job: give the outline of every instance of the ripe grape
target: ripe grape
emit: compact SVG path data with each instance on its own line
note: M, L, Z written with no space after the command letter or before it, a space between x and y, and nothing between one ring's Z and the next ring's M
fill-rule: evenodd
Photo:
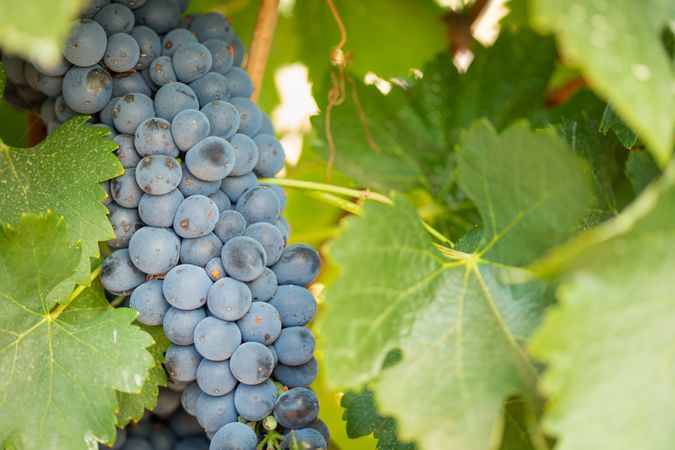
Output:
M281 383L290 388L301 387L308 387L314 382L318 374L318 364L315 358L313 356L309 361L303 364L295 366L289 366L279 363L276 365L273 373L274 378Z
M98 112L104 108L112 97L113 89L111 74L100 66L96 65L84 68L74 66L69 69L64 78L63 83L63 97L70 108L79 113L86 114L92 114Z
M125 134L119 134L112 139L120 146L115 152L115 153L124 168L135 168L138 163L141 159L140 155L136 151L134 145L134 140L133 136Z
M137 210L133 208L124 208L116 204L112 203L108 206L109 216L109 220L116 236L107 242L111 248L120 248L127 247L133 234L143 226Z
M279 286L269 303L276 308L280 315L283 327L303 326L307 324L313 319L316 312L316 301L311 293L306 289L300 286L290 285Z
M253 92L253 84L248 74L244 70L239 67L232 67L230 71L227 73L227 77L230 87L232 97L240 97L249 98Z
M202 107L201 112L208 118L210 125L210 135L220 137L225 139L229 138L235 134L239 128L240 122L239 114L236 108L226 101L216 100L207 104Z
M138 185L144 192L155 195L162 195L171 192L177 188L180 182L182 175L181 167L175 159L166 155L149 155L144 157L136 166L135 174Z
M221 320L215 317L207 317L198 324L194 334L195 346L199 353L206 358L213 361L223 361L231 357L234 352L239 346L241 342L241 332L235 323Z
M275 404L273 413L275 418L279 424L286 428L293 429L299 429L307 426L318 417L319 409L319 404L316 395L311 390L301 387L297 387L289 390L280 395Z
M150 63L161 54L161 42L159 37L155 31L146 26L135 26L129 33L136 41L139 47L140 53L138 62L135 68L138 70L142 70L150 66Z
M233 391L237 385L237 380L232 374L229 360L221 361L212 361L207 359L203 359L200 364L197 371L197 382L200 389L205 393L212 396L220 396L225 395Z
M164 280L163 287L163 292L166 299L171 305L177 308L185 310L190 310L199 308L205 304L208 292L213 283L202 267L189 264L182 264L175 267L168 272Z
M170 341L178 345L189 345L194 343L194 332L199 322L206 317L206 312L201 308L190 310L181 310L170 306L163 319L163 327L165 334Z
M157 154L162 154L174 157L179 156L179 151L175 144L171 135L170 124L167 120L155 117L143 121L138 127L135 133L135 147L138 153L142 156Z
M251 224L259 222L276 223L280 215L281 211L279 201L275 193L265 186L259 186L245 192L237 201L236 206L236 210L242 214L248 224Z
M255 342L267 345L274 343L280 335L282 328L280 316L274 307L264 302L253 302L249 310L246 315L237 321L244 342Z
M266 258L264 249L258 242L251 238L242 236L238 236L229 240L224 244L221 257L225 269L229 275L241 281L251 281L260 276L265 268Z
M257 106L250 100L244 97L233 97L228 101L238 109L240 117L239 133L241 133L251 137L257 135L262 125L262 114Z
M236 422L238 416L234 403L234 393L232 392L221 396L211 396L205 393L200 394L196 403L196 416L198 421L206 430L215 432L227 424Z
M235 156L233 146L222 138L214 136L209 136L195 145L186 153L185 160L186 165L192 174L200 179L207 181L219 181L226 177L232 171L235 161Z
M282 329L274 344L278 359L281 364L292 366L296 366L304 364L312 358L316 344L315 338L310 330L303 326L295 326Z
M139 269L147 274L163 274L175 267L179 260L180 240L170 229L148 227L146 226L137 231L131 238L129 242L129 252L133 262Z
M207 197L202 195L193 195L186 198L181 204L176 212L173 225L174 229L179 236L183 238L195 238L207 235L213 231L219 219L219 212L217 207L214 202Z
M213 281L217 281L222 278L226 276L225 270L222 264L221 258L217 257L212 259L205 264L205 269L208 275Z
M274 366L274 357L267 347L257 342L243 342L235 351L232 355L230 361L230 368L235 378L242 383L250 385L257 385L267 380L272 373Z
M235 158L235 163L232 170L231 175L236 176L242 176L252 171L257 164L259 156L257 146L251 138L243 134L238 133L231 137L230 141L234 150Z
M210 71L212 64L212 56L209 50L203 45L197 42L191 42L179 46L173 55L174 70L179 81L186 83L190 83L205 75Z
M252 293L253 301L268 301L275 295L278 285L276 276L272 270L268 268L265 268L259 277L247 283Z
M110 187L111 195L114 201L121 206L128 208L136 208L138 205L143 192L137 184L135 176L135 169L131 168L128 168L123 175L111 180Z
M289 450L293 448L300 448L304 450L326 450L327 446L326 442L322 435L316 429L311 428L292 429L285 437L283 443L283 450Z
M225 75L230 71L233 66L234 60L234 48L225 41L218 39L210 39L203 42L203 45L208 48L212 55L212 65L211 72ZM229 91L229 81L228 83L228 93Z
M113 73L113 97L120 97L132 92L137 92L151 97L153 91L140 72Z
M231 278L221 278L212 286L208 294L207 301L208 309L214 316L227 321L235 321L243 317L248 311L252 302L252 297L251 292L246 284Z
M111 35L108 39L106 50L103 60L107 68L115 72L125 72L130 70L135 67L139 60L140 56L140 48L137 41L131 35L126 33L119 32Z
M223 426L214 436L210 445L209 450L256 450L258 441L255 432L245 424L234 422Z
M66 40L63 52L65 57L68 61L76 66L83 67L89 67L98 63L103 57L105 53L107 45L107 36L105 31L100 24L92 20L86 19L81 19Z
M195 36L191 32L186 29L178 28L169 32L163 37L161 47L162 47L161 54L164 56L172 56L178 48L182 45L190 43L198 42Z
M217 205L219 211L225 211L231 209L232 205L229 197L219 189L213 193L207 196Z
M209 136L210 130L210 125L207 117L201 111L194 109L186 109L178 113L173 119L171 125L171 131L174 141L179 149L183 151L187 151L195 145Z
M201 105L205 105L213 101L222 100L227 101L230 97L230 91L227 79L219 73L214 72L210 72L190 83L190 86L196 94Z
M169 82L161 87L155 94L155 109L157 116L170 121L180 112L186 109L199 109L199 103L196 95L192 89L186 84L178 82ZM175 60L174 62L174 70L176 69ZM176 74L179 80L181 77Z
M259 158L254 170L257 175L261 177L273 177L282 169L285 161L285 153L281 144L274 136L265 134L259 134L253 138L258 148L259 154Z
M115 33L127 33L133 29L135 22L134 13L127 7L121 4L114 3L104 7L94 16L94 20L100 24L107 34L109 36Z
M137 287L133 292L130 298L130 307L139 312L137 319L140 323L147 325L158 325L162 324L165 314L170 308L169 304L165 301L162 290L163 281L159 280L150 280Z
M131 135L135 133L139 125L146 120L155 117L154 105L152 99L145 94L134 92L125 95L119 98L115 104L111 112L114 126L121 133L125 133Z
M197 368L202 358L193 345L182 346L173 344L168 349L165 356L165 363L168 373L174 380L186 382L196 381Z
M237 202L241 195L248 190L258 186L257 177L252 173L248 173L241 176L229 176L222 180L221 189L229 197L232 202Z
M223 245L219 238L214 233L210 233L205 236L197 238L186 238L182 240L180 251L180 261L185 264L192 264L200 266L204 266L212 259L220 255Z
M273 382L269 379L257 385L249 385L242 383L238 385L235 391L235 406L240 416L249 421L259 421L271 414L277 397L277 388Z
M231 239L235 237L241 236L244 234L246 227L246 222L243 216L239 212L232 210L227 210L220 213L218 221L215 227L214 232L225 245Z
M293 244L285 248L278 262L273 265L272 269L277 276L279 284L292 284L300 286L305 286L312 282L318 275L320 268L320 258L318 252L313 248L306 244Z
M261 244L265 251L266 257L266 265L270 266L276 262L281 255L284 248L284 244L283 237L280 230L275 226L269 223L259 222L251 225L245 230L244 235L252 238Z
M169 83L176 82L177 78L174 71L172 58L168 56L158 56L150 63L149 70L149 75L154 84L161 87Z
M144 5L134 11L135 18L138 25L145 25L151 28L160 35L168 32L177 26L180 21L181 9L175 0L148 0Z
M113 252L104 262L101 269L101 281L104 287L109 291L117 295L127 294L135 288L145 281L145 274L136 267L131 260L128 249L120 249Z
M177 189L163 195L159 195L143 194L139 203L138 208L139 215L142 221L147 225L154 227L171 227L177 210L184 199L183 194Z

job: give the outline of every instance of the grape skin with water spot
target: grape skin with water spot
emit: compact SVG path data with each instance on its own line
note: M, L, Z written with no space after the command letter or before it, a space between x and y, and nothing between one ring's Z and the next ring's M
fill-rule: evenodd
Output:
M134 92L120 97L112 109L112 114L113 124L120 133L124 133L128 135L133 135L136 131L139 125L146 120L154 117L155 115L153 100L145 94Z
M214 202L207 197L202 195L194 195L187 198L182 202L177 211L175 216L173 225L174 229L179 236L183 238L195 238L205 236L213 231L219 219L219 214L218 209Z
M177 78L174 71L172 58L168 56L158 56L150 63L149 70L149 75L151 79L156 85L160 87L173 82L177 82Z
M136 181L135 172L135 168L128 168L123 175L111 180L110 187L111 195L114 201L121 206L127 208L136 208L138 205L143 194L143 192L138 185Z
M253 302L249 310L246 315L237 321L244 342L255 342L267 345L274 343L277 339L282 331L281 319L278 313L274 307L264 302Z
M115 153L124 168L135 168L138 163L141 159L141 157L136 151L134 145L134 137L127 134L119 134L112 139L120 146L115 152Z
M177 188L180 182L182 175L182 170L180 164L172 157L165 155L149 155L142 158L137 165L135 173L136 180L140 188L145 192L149 194L158 195L168 194Z
M185 160L185 164L193 175L204 181L219 181L229 175L234 167L235 161L235 154L232 145L224 139L214 136L209 136L195 145L186 153Z
M103 61L107 68L115 72L126 72L135 67L139 60L140 56L140 49L136 40L129 34L120 32L111 35L108 39L106 50Z
M136 130L134 140L136 151L142 156L157 154L164 154L175 158L179 155L179 151L173 140L170 129L170 122L161 118L155 117L146 120L141 123Z
M219 181L204 181L194 176L183 163L183 177L178 187L178 188L185 196L200 195L207 196L215 192L219 189L220 183Z
M109 216L109 220L116 236L107 242L111 248L120 248L127 247L133 234L143 226L137 210L133 208L125 208L113 203L108 206Z

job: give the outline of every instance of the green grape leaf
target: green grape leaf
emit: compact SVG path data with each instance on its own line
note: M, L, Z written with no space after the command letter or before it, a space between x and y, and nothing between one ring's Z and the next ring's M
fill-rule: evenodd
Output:
M549 364L540 385L550 400L543 424L556 437L558 450L585 450L604 448L619 450L670 448L675 440L675 429L672 425L672 406L675 401L675 366L672 355L675 344L675 310L672 275L675 264L675 174L672 165L659 181L649 186L635 202L614 219L579 236L555 251L537 268L543 273L557 275L562 279L558 306L551 309L531 342L532 355Z
M22 56L27 59L34 58L43 61L52 61L57 62L61 57L61 49L72 23L77 19L82 8L86 5L86 0L33 0L29 2L20 0L3 0L0 4L0 45L4 51Z
M399 441L396 435L396 425L395 420L389 417L382 417L378 412L375 403L374 395L372 391L365 386L362 391L349 391L345 392L341 400L341 405L345 410L343 418L346 422L348 436L353 439L373 434L378 441L377 448L384 450L413 450L417 447L412 443L403 443Z
M610 130L614 133L625 148L629 149L635 146L638 138L637 134L630 129L625 124L616 114L612 107L608 105L606 105L599 128L602 133L606 135Z
M638 194L644 190L646 186L659 176L661 172L658 166L653 159L648 153L640 151L630 153L626 162L625 173L636 194Z
M329 253L341 270L340 276L325 290L326 310L319 323L327 377L332 386L350 388L370 381L382 414L396 418L402 440L416 440L422 448L467 448L481 450L497 446L505 423L501 408L506 399L519 393L529 404L536 404L535 384L537 373L521 345L537 325L552 296L542 283L515 280L513 272L523 271L507 264L525 264L569 233L587 205L590 189L582 165L554 132L533 132L521 123L511 126L500 135L482 122L471 128L460 147L459 156L465 177L462 182L474 192L474 182L485 188L476 196L488 237L474 254L448 250L437 251L413 207L400 196L394 196L394 206L366 203L363 217L348 220L340 237L333 244ZM382 364L390 350L398 348L403 352L401 361L383 370ZM504 170L486 171L487 165L504 166ZM484 193L496 203L479 200ZM508 158L521 164L516 169ZM516 191L508 197L498 191L509 192Z
M617 214L619 208L615 190L615 184L620 175L620 168L617 160L625 153L625 149L613 134L605 135L599 131L600 124L605 107L605 103L588 90L581 90L561 106L549 112L549 121L553 123L559 134L571 149L588 163L593 184L593 189L595 200L591 208L587 210L583 222L583 227L588 227L605 220Z
M533 132L521 124L514 125L506 129L500 136L487 121L478 121L467 133L461 145L458 157L459 184L470 199L476 204L483 220L486 244L480 252L493 261L519 266L530 263L547 249L569 236L591 199L591 195L581 162L557 136L553 136L550 130Z
M503 406L504 428L499 450L543 450L554 447L546 439L542 433L537 421L537 418L533 412L531 406L522 398L514 397L506 400Z
M0 222L16 224L21 214L27 212L39 214L49 210L68 221L69 240L82 242L82 258L73 279L80 284L87 283L90 271L90 258L99 256L98 241L110 239L114 234L107 217L107 208L100 202L106 195L97 183L121 174L124 170L112 151L117 147L114 142L102 136L109 132L102 128L84 125L86 116L79 116L71 119L55 130L46 140L34 147L22 149L9 147L0 141ZM53 295L58 297L71 287L65 282L62 290L55 290Z
M154 365L150 370L146 378L140 394L124 392L117 392L117 397L119 405L119 411L117 415L117 426L124 427L131 421L138 422L143 416L146 409L151 410L155 408L157 401L160 386L166 386L168 380L166 372L163 367L164 357L164 352L167 350L171 343L165 335L162 326L149 326L141 325L142 329L152 336L154 343L148 350L152 356L154 361Z
M16 229L9 225L0 227L0 424L0 446L6 448L72 450L94 448L96 441L111 442L115 436L115 410L117 406L115 391L139 392L153 360L145 349L153 343L151 337L132 324L137 313L127 308L111 309L99 286L83 287L58 299L49 294L74 274L81 259L81 246L71 241L63 219L57 220L52 213L41 216L23 214Z
M448 54L442 54L424 68L424 77L407 90L394 85L391 92L385 96L373 86L364 86L358 82L348 83L345 103L334 108L331 115L330 130L335 142L335 166L362 185L379 189L408 191L415 187L423 187L436 195L452 184L454 163L452 151L459 141L462 131L478 118L489 118L500 130L518 118L537 118L543 115L546 85L555 64L554 41L524 30L519 32L504 32L491 48L476 48L474 61L465 74L460 74L453 65ZM314 119L318 149L324 157L328 157L329 149L326 139L326 121L323 115ZM356 92L368 125L364 126L355 97Z
M673 94L673 74L670 59L661 39L662 30L675 21L675 8L673 3L662 0L648 0L637 2L630 0L605 1L589 0L531 0L531 10L533 23L542 30L555 32L562 52L566 59L579 66L584 76L597 91L612 104L616 111L646 142L661 166L667 161L672 150L675 119L675 98Z

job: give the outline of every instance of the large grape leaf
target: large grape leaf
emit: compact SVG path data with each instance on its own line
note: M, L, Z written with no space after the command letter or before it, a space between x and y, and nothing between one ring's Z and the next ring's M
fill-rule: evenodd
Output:
M611 102L616 111L638 133L649 146L657 161L664 165L672 150L675 119L675 97L673 93L673 71L669 57L661 39L663 28L671 27L675 18L675 3L664 0L646 0L642 1L626 0L607 1L591 0L531 0L532 21L541 29L556 32L563 55L571 62L578 64L585 77L598 92Z
M70 240L63 219L58 220L51 213L43 216L23 215L16 228L7 225L0 227L0 424L0 446L4 448L71 450L94 448L97 441L112 441L115 435L116 391L139 392L153 359L145 349L153 343L150 336L131 324L136 313L128 308L110 309L101 288L82 288L55 299L49 294L74 274L80 261L81 247Z
M580 236L557 250L538 267L542 272L561 275L563 283L559 296L560 304L551 310L530 344L533 354L549 364L541 385L550 400L544 424L558 440L557 448L561 450L580 450L606 448L621 450L672 448L675 437L672 412L675 401L675 360L672 355L675 344L675 303L673 299L673 274L675 262L675 175L672 168L656 183L647 188L634 204L613 220Z
M154 342L152 346L148 349L154 360L154 364L146 378L140 394L138 393L117 392L117 397L119 405L119 410L117 414L117 426L124 427L131 421L139 421L143 416L146 409L150 410L154 409L157 404L157 400L160 386L166 386L168 380L166 372L162 365L164 361L164 352L167 350L171 343L164 333L162 326L141 326L142 329L152 336Z
M46 61L51 60L55 62L61 57L61 49L67 33L73 21L77 18L82 7L86 4L86 0L3 0L0 4L0 47L7 52L20 55L26 58L34 58Z
M485 230L486 245L481 251L489 260L517 265L526 265L549 248L569 236L581 214L590 201L590 193L581 162L567 147L562 140L553 138L549 131L533 132L521 125L509 127L500 136L486 121L480 121L469 130L462 143L458 161L459 183L465 193L476 205L481 213Z
M328 379L336 387L355 387L370 380L383 414L395 416L403 439L417 441L422 448L467 448L479 450L495 447L500 441L505 423L501 410L505 399L519 393L530 405L536 404L535 384L537 373L522 348L522 342L538 324L544 308L550 303L550 291L537 282L515 282L523 272L514 266L530 262L571 229L588 203L590 187L581 164L555 133L531 131L522 123L511 126L499 135L489 126L480 122L467 133L458 156L464 173L459 182L475 196L488 236L473 255L456 251L437 252L414 209L401 197L395 196L395 207L366 203L363 217L348 220L343 232L329 251L343 272L326 291L326 312L319 323ZM402 362L379 372L386 354L395 347L402 349ZM504 170L484 170L489 165L505 164ZM518 169L507 162L509 158L519 163ZM479 193L473 184L484 186Z
M101 201L106 195L97 183L121 174L123 170L119 162L112 152L117 147L114 142L103 137L108 131L101 128L83 125L87 117L77 116L56 129L45 141L32 148L12 148L0 142L0 222L16 224L22 213L27 212L39 214L51 209L57 216L63 216L68 224L69 240L82 242L82 258L77 272L73 274L75 281L82 284L89 278L90 268L89 258L99 256L98 242L115 236L107 217L107 210ZM54 295L59 296L69 289L68 283L64 283L63 290L55 290Z
M452 151L458 142L462 131L478 118L489 118L500 130L516 119L540 117L544 106L546 85L553 69L556 55L553 41L526 30L515 32L505 31L491 48L477 47L472 65L465 74L459 74L447 54L441 54L424 68L424 77L407 90L396 85L386 97L373 86L364 86L356 80L353 88L348 82L345 103L334 108L331 116L330 129L336 145L336 167L351 176L361 185L386 190L407 190L421 186L437 194L452 184L453 155ZM313 119L317 147L324 156L328 156L325 115ZM377 149L370 144L351 89L356 90Z

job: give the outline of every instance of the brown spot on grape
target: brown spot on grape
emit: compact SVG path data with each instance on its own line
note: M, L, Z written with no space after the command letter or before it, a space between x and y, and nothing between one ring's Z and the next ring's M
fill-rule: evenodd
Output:
M185 229L188 228L189 228L189 220L184 220L180 222L180 227Z

